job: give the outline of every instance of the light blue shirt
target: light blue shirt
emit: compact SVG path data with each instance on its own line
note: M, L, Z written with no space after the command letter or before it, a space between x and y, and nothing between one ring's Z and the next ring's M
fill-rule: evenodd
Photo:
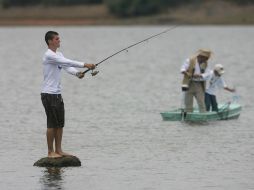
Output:
M219 89L227 87L226 83L225 82L221 76L216 76L214 73L214 71L211 71L209 76L207 78L208 82L209 81L207 86L206 93L213 95L216 95L216 91Z

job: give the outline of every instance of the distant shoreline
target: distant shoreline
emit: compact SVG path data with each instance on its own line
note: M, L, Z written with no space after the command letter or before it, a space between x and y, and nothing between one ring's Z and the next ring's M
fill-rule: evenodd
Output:
M0 8L0 26L42 26L47 25L62 26L69 25L67 26L76 25L170 25L175 24L198 25L254 25L254 5L238 6L229 2L217 0L211 1L206 1L198 6L194 5L182 6L177 8L171 9L170 8L162 13L156 15L128 18L121 18L111 15L108 11L105 5L76 6L60 7L45 7L41 6L27 7L15 7L7 9Z

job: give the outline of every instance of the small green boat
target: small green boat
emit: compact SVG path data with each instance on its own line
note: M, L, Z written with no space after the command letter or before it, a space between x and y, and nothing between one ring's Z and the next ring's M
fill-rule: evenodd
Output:
M202 113L199 112L197 108L195 108L193 112L186 113L182 110L184 109L177 109L170 111L160 113L164 121L186 121L201 122L206 121L223 120L234 119L239 117L241 111L241 107L239 104L235 103L229 103L217 105L219 110L218 112L213 111Z

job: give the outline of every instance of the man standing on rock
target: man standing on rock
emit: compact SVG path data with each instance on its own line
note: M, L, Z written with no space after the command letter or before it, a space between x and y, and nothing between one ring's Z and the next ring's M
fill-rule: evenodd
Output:
M64 103L61 94L61 70L63 69L70 74L76 76L80 79L84 77L84 74L73 67L81 68L85 67L89 69L94 69L95 65L72 60L65 58L62 53L57 51L60 46L60 38L58 33L54 31L48 31L45 35L45 39L48 49L45 53L43 59L43 71L44 79L42 87L41 96L42 103L45 109L46 114L47 118L47 133L46 131L48 150L48 157L52 158L56 158L64 156L71 155L70 154L63 152L61 145L65 118L64 115ZM53 145L55 141L55 150Z

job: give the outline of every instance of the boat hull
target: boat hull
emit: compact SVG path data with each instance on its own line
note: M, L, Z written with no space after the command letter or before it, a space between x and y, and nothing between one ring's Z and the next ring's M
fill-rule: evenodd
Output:
M219 111L217 112L212 111L210 112L201 113L196 109L195 108L193 112L185 113L184 113L182 109L177 109L170 111L160 113L162 117L163 120L168 121L198 121L209 121L222 120L235 119L239 117L240 115L241 110L241 106L239 104L233 103L228 103L226 104L222 104L218 105Z

